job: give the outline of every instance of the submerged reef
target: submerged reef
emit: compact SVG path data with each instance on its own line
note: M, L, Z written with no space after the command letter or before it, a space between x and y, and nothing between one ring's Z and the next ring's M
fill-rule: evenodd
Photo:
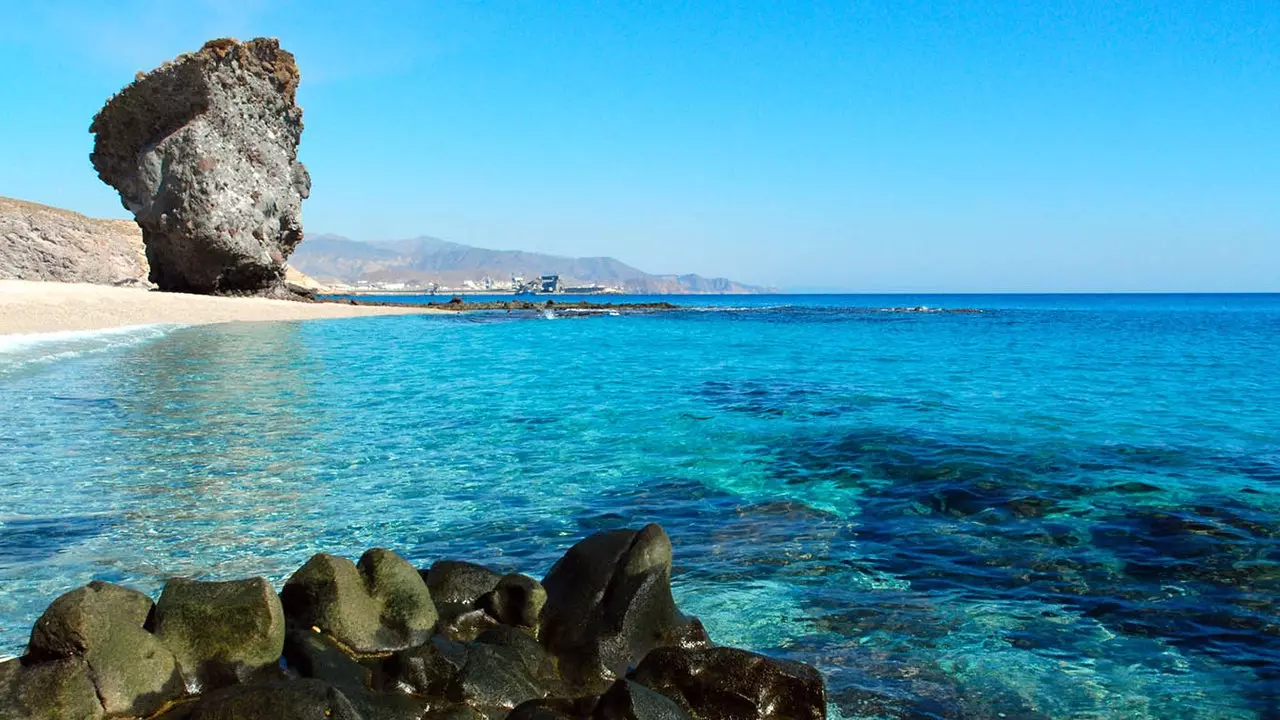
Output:
M542 720L821 720L826 717L825 681L814 667L713 644L699 621L678 611L670 589L672 545L659 525L598 533L574 545L541 581L519 574L502 575L479 564L444 560L419 570L390 550L372 548L357 561L318 553L287 580L278 596L264 578L219 583L172 578L156 603L140 592L98 580L56 599L36 622L25 656L0 664L0 718L77 719L148 717L166 720L260 719L419 720L427 718Z
M311 178L296 156L302 130L302 109L294 102L300 75L292 55L274 39L262 38L243 43L230 39L212 40L195 53L186 54L137 79L108 101L93 120L90 130L97 138L90 158L101 179L116 189L141 228L152 280L161 290L200 293L289 295L284 285L285 261L302 239L301 203L310 194Z

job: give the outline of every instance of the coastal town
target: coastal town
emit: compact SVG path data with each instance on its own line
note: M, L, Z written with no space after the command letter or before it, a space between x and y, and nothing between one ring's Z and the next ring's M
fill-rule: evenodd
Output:
M508 280L495 280L487 275L477 280L465 279L459 286L447 286L434 282L403 281L399 282L371 281L358 280L352 283L331 283L327 286L333 291L350 294L380 294L393 293L416 294L467 294L520 295L618 295L626 292L622 287L597 285L572 285L562 282L560 275L550 274L527 279L521 276L513 276Z

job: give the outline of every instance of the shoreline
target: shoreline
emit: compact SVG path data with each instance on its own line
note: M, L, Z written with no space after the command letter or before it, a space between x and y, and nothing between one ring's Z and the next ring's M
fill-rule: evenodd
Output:
M332 319L409 314L437 314L449 311L428 306L351 304L330 302L307 302L251 297L230 297L167 293L142 289L89 284L15 280L0 280L0 336L106 330L131 326L171 324L193 325L218 323Z

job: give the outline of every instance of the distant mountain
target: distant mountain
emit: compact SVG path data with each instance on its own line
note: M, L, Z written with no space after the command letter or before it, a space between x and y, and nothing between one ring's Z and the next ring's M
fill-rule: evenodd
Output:
M322 282L351 284L359 281L394 283L435 283L447 287L461 287L464 281L480 281L486 276L496 281L507 281L513 276L528 278L552 274L559 275L563 285L597 285L622 288L628 292L650 294L729 293L764 293L770 289L735 282L724 278L706 278L696 275L656 275L644 272L609 257L572 258L536 253L482 249L429 237L377 242L362 242L331 234L307 236L290 258L290 264Z

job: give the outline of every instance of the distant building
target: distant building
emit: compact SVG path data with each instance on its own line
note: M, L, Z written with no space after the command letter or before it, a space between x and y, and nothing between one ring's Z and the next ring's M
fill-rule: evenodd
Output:
M559 292L559 275L542 275L539 279L539 292L546 293L555 293Z

